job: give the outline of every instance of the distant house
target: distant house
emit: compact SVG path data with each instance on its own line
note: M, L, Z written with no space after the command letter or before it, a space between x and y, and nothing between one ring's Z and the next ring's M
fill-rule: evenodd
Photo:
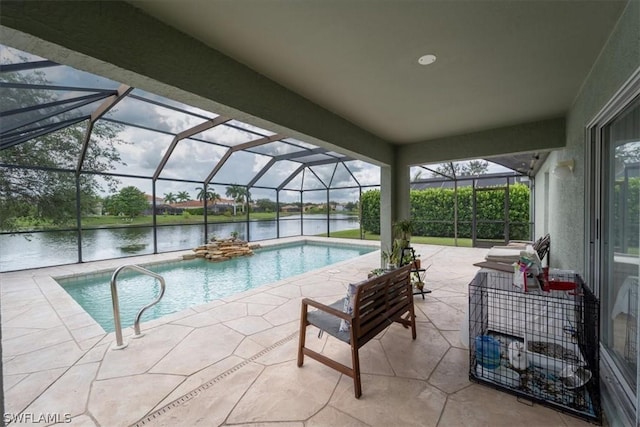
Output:
M153 196L148 194L145 194L145 197L149 205L152 205L153 200ZM164 198L158 197L156 197L155 200L156 206L163 204L164 204Z
M284 205L280 207L280 211L282 212L291 213L300 212L300 208L296 205Z
M219 198L221 199L216 199L215 204L212 200L208 202L208 211L216 213L228 211L233 211L234 206L240 206L240 204L236 202L232 199L227 199Z
M204 203L203 201L195 200L190 200L188 201L176 203L171 204L172 207L179 209L188 210L202 208L204 207Z

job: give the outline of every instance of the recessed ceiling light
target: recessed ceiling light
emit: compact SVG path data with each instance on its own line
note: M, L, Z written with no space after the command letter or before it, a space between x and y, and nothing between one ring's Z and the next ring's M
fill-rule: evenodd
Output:
M432 54L427 54L422 56L418 59L418 63L421 65L429 65L435 62L436 60L436 56Z

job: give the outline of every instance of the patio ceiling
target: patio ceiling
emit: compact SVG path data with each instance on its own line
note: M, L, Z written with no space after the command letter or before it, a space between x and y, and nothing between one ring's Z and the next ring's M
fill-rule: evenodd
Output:
M379 0L367 1L270 1L252 0L230 1L143 1L131 0L131 4L165 23L223 53L365 130L397 145L565 116L623 9L627 1L402 1ZM426 54L436 54L436 62L428 66L418 65L418 58Z

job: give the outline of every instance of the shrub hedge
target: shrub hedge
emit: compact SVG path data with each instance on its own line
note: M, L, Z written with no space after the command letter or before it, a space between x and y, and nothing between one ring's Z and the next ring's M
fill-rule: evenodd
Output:
M431 188L422 190L411 190L410 196L411 204L410 216L415 222L414 235L419 236L444 237L454 237L454 213L455 193L453 189ZM477 219L501 221L498 223L478 223L478 238L487 239L504 239L504 191L477 191L476 196ZM530 239L529 226L529 206L530 192L528 186L521 184L514 184L509 187L509 201L510 205L509 216L510 227L509 232L511 240L523 240ZM362 194L361 205L361 223L364 230L374 234L380 234L380 190L368 190ZM459 187L458 192L458 238L471 238L473 206L473 189L469 187Z

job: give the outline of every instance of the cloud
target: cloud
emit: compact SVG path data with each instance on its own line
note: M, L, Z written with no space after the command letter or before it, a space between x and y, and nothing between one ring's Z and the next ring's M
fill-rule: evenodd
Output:
M230 147L243 143L255 140L262 137L253 133L237 129L226 124L222 124L200 133L193 136L196 139L200 139Z
M353 174L358 181L360 185L380 185L380 167L358 160L351 161L345 162L345 164Z

